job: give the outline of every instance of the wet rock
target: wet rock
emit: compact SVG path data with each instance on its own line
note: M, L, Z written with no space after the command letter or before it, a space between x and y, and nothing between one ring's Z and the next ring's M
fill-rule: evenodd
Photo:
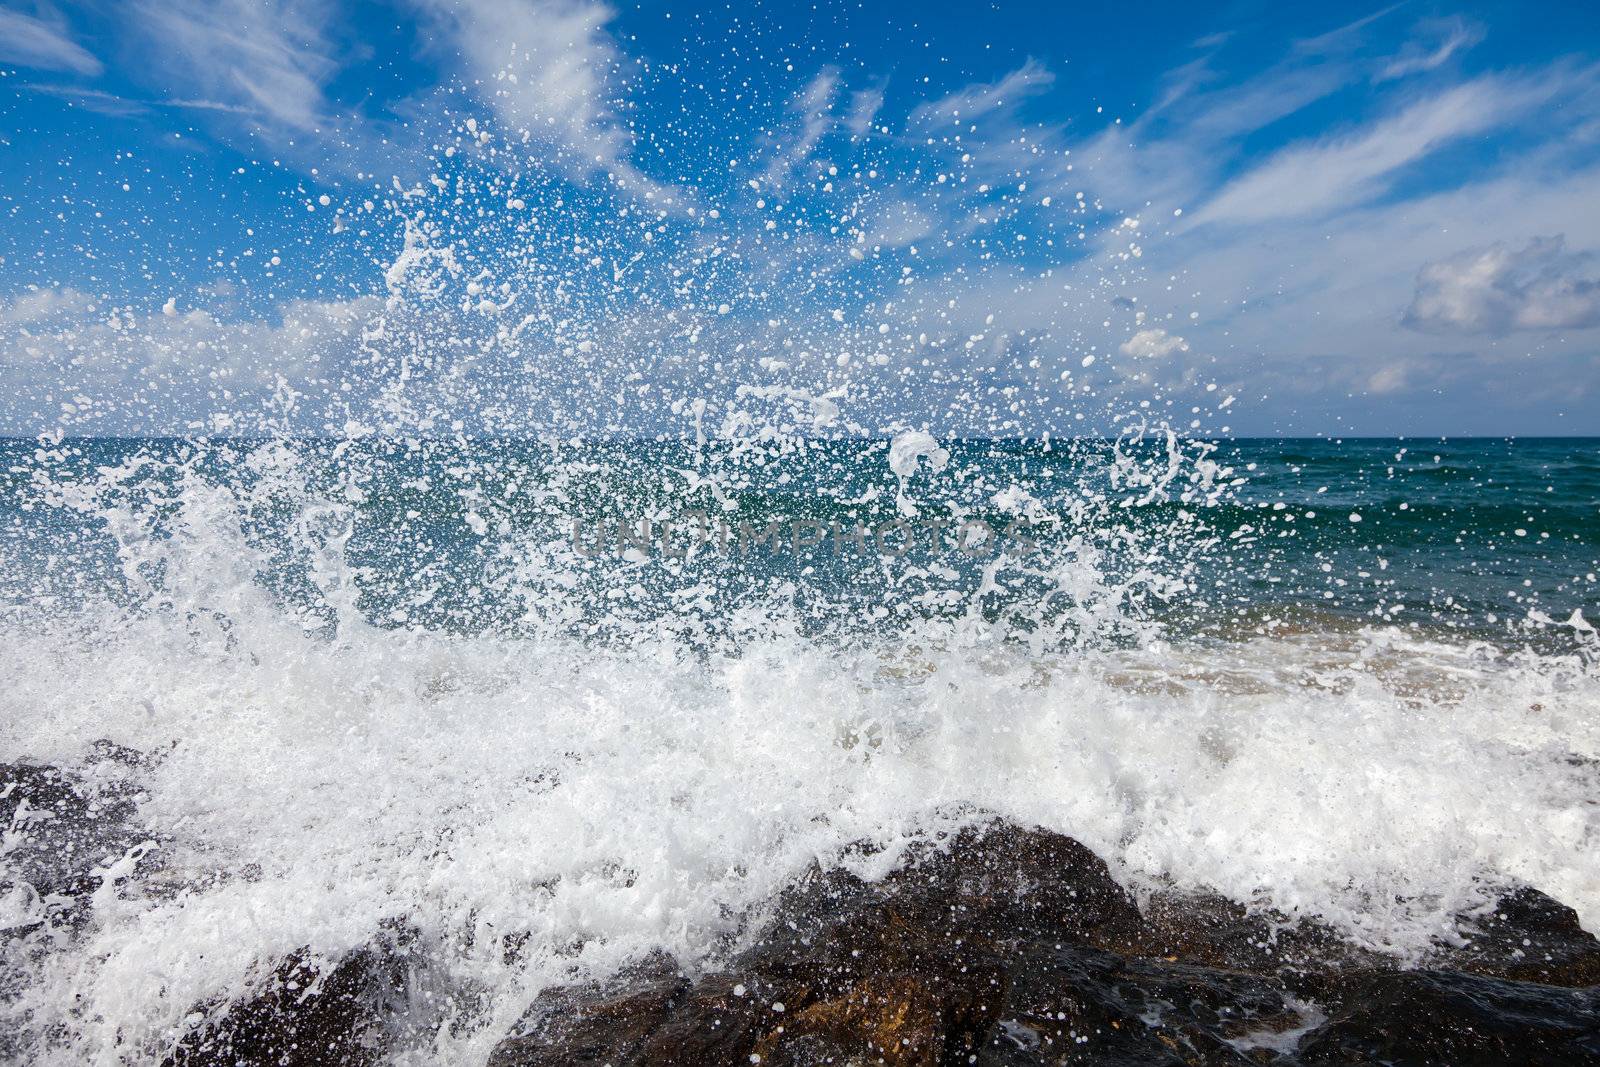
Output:
M381 1061L406 1014L410 937L403 932L378 940L330 964L301 951L284 960L250 996L228 1005L200 1005L191 1016L191 1028L161 1062L164 1067L366 1067Z
M1156 959L1180 959L1191 964L1251 972L1293 974L1319 970L1388 967L1388 958L1353 945L1328 927L1305 921L1297 922L1269 910L1251 909L1215 894L1163 892L1150 896L1141 906L1144 925L1141 937L1132 948L1135 954Z
M0 765L0 897L1 935L17 935L40 927L75 928L82 924L96 893L147 867L157 842L135 822L139 789L125 771L140 759L134 752L101 741L82 771L74 772L43 764L23 762Z
M841 870L813 873L779 899L762 935L717 972L692 981L665 957L653 957L611 982L554 990L542 996L490 1059L495 1067L610 1064L614 1067L866 1064L911 1067L944 1065L1365 1063L1424 1064L1595 1064L1595 989L1563 989L1516 980L1528 976L1586 984L1600 950L1567 910L1530 890L1511 895L1449 959L1480 974L1396 970L1382 957L1356 951L1325 929L1283 923L1214 897L1159 895L1141 911L1089 849L1057 834L1000 825L964 832L945 848L929 848L880 883L867 883ZM1539 961L1512 958L1512 942L1539 946Z
M26 761L0 764L0 1009L8 1008L46 957L73 944L103 894L118 892L128 879L141 876L153 865L156 840L137 824L138 788L130 772L141 761L137 753L100 741L77 771ZM0 1027L0 1062L21 1062L28 1038L17 1026Z
M667 956L653 955L608 981L546 991L490 1058L495 1067L730 1065L941 1067L948 1064L1252 1065L1600 1064L1600 947L1565 906L1527 886L1507 893L1492 910L1460 918L1461 939L1410 971L1349 945L1328 929L1254 911L1216 896L1164 893L1136 903L1088 848L1058 834L995 823L928 844L888 877L869 883L841 869L812 871L774 901L750 940L716 972L692 978ZM409 1046L438 1019L419 1017L414 988L426 979L414 933L396 926L342 959L320 960L303 951L278 962L243 998L196 1005L181 1029L147 1057L168 1067L367 1066ZM0 767L0 826L10 826L4 875L49 909L0 937L1 963L71 934L92 912L95 896L145 872L133 769L141 757L107 748L78 775L31 764Z
M0 1006L20 992L28 975L46 954L67 948L87 925L102 894L128 891L133 883L153 898L194 883L194 875L160 870L159 839L139 825L137 771L149 765L151 757L101 741L78 768L70 770L32 762L0 764ZM235 1002L196 1005L170 1050L153 1049L143 1062L159 1062L168 1067L323 1067L328 1064L355 1067L379 1063L412 1012L406 990L412 977L413 934L400 928L385 931L368 945L335 961L324 961L301 951L280 962L249 996ZM0 1029L0 1062L22 1062L31 1036Z
M1432 967L1518 981L1567 986L1590 986L1600 984L1600 954L1595 939L1582 930L1575 911L1533 888L1522 886L1501 897L1490 913L1462 918L1460 929L1467 943L1441 952L1428 962Z
M1591 1065L1600 1063L1600 989L1593 987L1572 989L1529 982L1511 982L1456 973L1412 971L1356 976L1339 993L1345 1005L1332 1022L1310 1034L1300 1046L1296 1062L1307 1065L1339 1065L1355 1063L1420 1064L1460 1067L1471 1065Z

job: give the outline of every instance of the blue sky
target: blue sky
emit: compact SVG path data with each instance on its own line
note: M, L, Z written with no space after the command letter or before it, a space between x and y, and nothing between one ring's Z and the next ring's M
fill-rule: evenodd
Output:
M920 4L607 5L576 0L146 0L0 4L0 431L37 433L63 418L90 429L185 429L279 391L337 392L385 300L405 299L416 344L449 343L591 387L499 394L500 429L536 405L592 410L596 397L654 390L661 411L735 414L739 395L836 408L862 429L949 423L952 405L981 405L980 429L1070 428L1076 407L1149 393L1173 416L1205 408L1203 428L1267 434L1600 434L1600 21L1591 4L1361 7L999 4L934 12ZM441 218L473 264L450 277L463 290L492 273L511 296L452 301L468 317L444 332L393 278L410 212ZM513 348L502 322L551 270L569 279ZM492 215L514 199L553 237L536 259ZM698 363L671 353L683 264L705 272L684 315ZM492 408L485 396L523 378L503 368L438 403ZM644 214L661 221L635 283L620 285ZM588 250L570 270L553 258L556 244Z

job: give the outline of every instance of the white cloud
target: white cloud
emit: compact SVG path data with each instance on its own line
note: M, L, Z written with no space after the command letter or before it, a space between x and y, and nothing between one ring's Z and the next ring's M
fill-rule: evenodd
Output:
M1438 382L1443 369L1433 360L1402 357L1390 359L1369 375L1363 384L1366 392L1380 396L1405 392L1415 387L1419 381Z
M1413 39L1378 72L1375 81L1387 81L1437 69L1459 52L1475 45L1484 38L1483 27L1457 16L1446 20L1428 20L1420 25L1421 39Z
M50 85L26 85L30 91L70 97L83 107L113 115L133 115L162 108L204 112L221 138L233 141L241 132L270 146L282 159L326 175L387 172L415 177L427 174L429 146L444 125L458 121L460 95L448 101L434 84L393 99L355 99L342 92L341 78L368 49L336 0L131 0L117 9L126 36L138 38L144 53L130 73L149 90L141 97ZM647 177L630 159L634 141L619 113L624 93L618 73L627 61L607 31L614 10L593 0L399 0L397 6L420 18L419 40L447 82L481 104L499 125L498 134L538 145L551 166L578 182L602 175L663 207L691 202L691 194Z
M1163 357L1176 352L1185 352L1189 350L1189 345L1183 337L1169 334L1164 328L1148 328L1140 330L1120 346L1119 350L1125 355L1138 358L1151 357Z
M1520 250L1531 233L1566 232L1569 247L1600 250L1600 216L1588 207L1600 199L1600 168L1573 169L1557 144L1557 156L1530 155L1485 171L1461 173L1459 186L1318 219L1290 220L1265 228L1200 231L1149 244L1143 261L1152 281L1136 293L1141 308L1200 314L1183 332L1223 383L1241 394L1234 425L1250 432L1327 432L1332 426L1372 433L1474 433L1597 432L1595 395L1600 395L1600 366L1591 332L1581 338L1549 331L1519 330L1504 334L1401 327L1416 288L1419 266L1460 255L1464 232ZM1343 396L1362 393L1395 401L1393 409L1351 408ZM1181 279L1170 291L1166 278Z
M0 430L31 433L60 418L82 432L179 433L228 424L235 429L259 429L259 420L273 416L280 383L307 395L298 419L298 428L320 432L350 399L328 386L358 354L362 331L383 308L376 297L326 301L299 299L283 305L272 319L229 320L177 298L171 312L117 306L71 287L31 289L0 303L0 353L7 367L6 390L0 396Z
M330 108L323 89L338 68L329 32L330 10L318 0L138 0L129 11L158 54L167 74L197 89L220 105L245 108L263 122L296 132L309 132L327 123Z
M1521 250L1530 234L1565 233L1570 248L1600 250L1600 170L1591 159L1600 112L1597 68L1566 61L1474 80L1419 97L1409 82L1371 80L1382 65L1347 39L1333 56L1305 62L1297 54L1244 80L1226 80L1205 61L1174 70L1156 108L1083 139L1067 140L1077 170L1029 184L1029 193L1084 192L1104 223L1126 213L1140 215L1143 258L1119 285L1132 304L1092 300L1103 289L1107 263L1127 242L1091 219L1086 261L1055 273L1086 301L1077 326L1089 344L1111 331L1136 332L1135 309L1186 323L1181 332L1202 358L1131 364L1130 368L1196 367L1241 396L1232 424L1249 432L1319 432L1359 424L1363 432L1536 432L1557 424L1572 432L1600 432L1587 400L1600 392L1600 367L1592 341L1539 330L1468 334L1457 327L1401 328L1422 264L1459 255L1464 244L1500 242ZM1383 117L1318 141L1285 147L1231 185L1218 176L1282 134L1272 122L1320 95L1336 92L1373 98ZM1539 321L1576 321L1583 294L1576 284L1565 302L1542 301ZM1210 198L1229 209L1228 225L1192 226ZM1359 394L1394 402L1380 414L1356 414L1346 397ZM1439 165L1440 149L1472 138L1495 150L1454 153L1449 167ZM1597 277L1598 269L1566 272L1575 282ZM1304 153L1302 170L1277 166ZM1071 308L1054 315L1061 336ZM978 159L990 146L981 140L971 150Z
M631 163L632 138L617 117L614 78L624 59L605 27L616 14L609 6L584 0L412 0L413 6L431 16L458 53L466 81L507 129L556 146L565 170L581 179L604 171L643 195L675 201L680 195L643 174Z
M1396 5L1379 9L1334 29L1312 37L1299 39L1294 44L1294 51L1302 55L1323 56L1344 54L1354 50L1364 39L1366 30L1395 10Z
M1507 123L1554 93L1543 81L1514 81L1486 76L1414 104L1363 131L1312 144L1287 148L1225 187L1195 215L1193 222L1259 223L1326 212L1356 202L1385 188L1384 179L1451 142Z
M165 95L155 100L123 100L105 95L84 102L103 110L130 113L155 106L209 110L268 139L275 149L325 172L416 168L429 140L421 133L446 121L439 96L428 87L401 99L371 102L340 100L333 84L363 47L334 0L132 0L124 10L129 24L148 43L151 60L143 79ZM500 134L554 148L547 157L560 171L581 182L602 174L663 205L685 201L687 194L651 179L632 163L633 138L618 114L623 92L617 75L627 60L606 30L615 11L593 0L403 0L403 6L424 17L420 40L454 84L478 100L499 125Z
M824 67L791 102L791 111L800 119L800 128L791 143L781 148L770 162L765 175L768 181L782 185L792 169L810 155L825 134L836 122L833 111L840 80L837 68Z
M28 67L92 76L102 74L103 66L100 60L72 39L64 18L47 4L36 18L9 9L0 8L0 60Z
M1562 236L1533 238L1519 249L1500 242L1426 264L1418 273L1414 297L1403 322L1414 329L1433 332L1504 334L1519 330L1580 329L1600 325L1600 282L1594 255L1568 253Z
M881 85L856 91L851 95L851 107L844 126L855 136L863 136L868 130L884 104L884 87Z
M142 115L156 109L188 110L253 115L253 109L244 106L200 99L143 99L123 96L97 89L68 85L26 83L21 86L24 90L74 101L75 105L94 112L114 116Z
M1245 151L1245 138L1264 133L1282 120L1345 89L1367 82L1371 67L1357 55L1365 28L1384 14L1378 12L1315 38L1296 41L1281 59L1244 79L1229 78L1213 54L1188 62L1167 73L1155 103L1134 115L1106 116L1106 125L1097 133L1067 138L1067 126L1026 125L1014 120L997 124L993 115L963 138L993 153L1000 143L1026 134L1030 144L1072 149L1074 167L1058 166L1052 174L1040 174L1037 158L1027 160L1031 187L1063 195L1090 188L1108 203L1136 210L1144 206L1193 208ZM926 123L940 116L945 126L953 124L948 112L963 106L1003 112L1011 111L1049 83L1049 72L1031 61L997 85L972 86L944 101L918 110L914 116ZM1216 48L1226 43L1225 34L1197 42L1197 47Z
M1590 248L1600 217L1580 206L1600 188L1569 132L1596 113L1595 71L1568 63L1480 79L1423 97L1392 81L1373 89L1374 55L1348 40L1286 59L1249 79L1225 82L1202 65L1174 73L1161 109L1079 138L1017 90L1044 85L1043 69L967 88L917 110L913 135L931 153L944 153L967 181L917 200L932 233L954 238L986 205L972 191L984 182L998 188L1026 177L1028 199L1054 197L1043 213L1057 224L1057 246L1079 216L1090 233L1081 257L1040 276L965 265L907 288L902 303L933 310L916 329L985 336L976 351L988 349L1008 334L1050 335L1059 343L1132 357L1094 365L1173 391L1199 390L1199 404L1230 393L1241 396L1228 421L1248 432L1328 431L1352 421L1350 395L1383 396L1398 406L1364 432L1524 432L1544 411L1600 386L1600 366L1580 347L1511 349L1484 343L1441 352L1437 338L1399 326L1420 261L1456 252L1466 227L1500 236L1549 231L1537 219L1580 216L1571 238ZM1379 118L1326 139L1259 155L1271 164L1309 147L1349 149L1316 157L1335 171L1332 183L1288 211L1276 209L1223 226L1189 227L1231 164L1284 134L1278 118L1340 92L1375 97ZM1471 137L1516 132L1512 151L1472 155L1447 169L1431 166L1439 149ZM1109 226L1125 213L1138 215L1142 259L1127 260L1128 233ZM949 311L924 297L929 290L983 295ZM1552 399L1526 375L1564 376L1562 395ZM1176 360L1175 320L1193 356ZM973 110L976 133L952 117L963 106ZM1496 407L1480 399L1507 390L1516 400ZM1040 352L1052 378L1062 369L1058 359ZM1075 193L1085 193L1090 212L1078 215ZM1092 378L1072 361L1073 381ZM936 134L962 133L953 148ZM1440 419L1449 410L1482 418ZM1428 403L1404 407L1424 389Z
M75 315L92 311L95 305L94 298L72 287L33 287L19 293L8 302L0 303L0 325L24 326L55 321Z
M1561 377L1559 405L1600 386L1592 347L1559 343L1547 331L1589 322L1594 271L1566 251L1530 253L1527 234L1565 233L1573 248L1600 249L1600 170L1590 164L1600 100L1595 69L1560 63L1458 83L1448 61L1468 46L1446 23L1400 52L1365 35L1365 22L1290 49L1282 60L1242 80L1226 75L1218 54L1173 71L1153 105L1083 131L1037 99L1052 78L1037 62L917 107L898 146L917 154L924 175L960 173L945 185L876 182L853 216L860 230L836 239L810 232L768 247L772 261L850 271L844 243L876 250L919 244L917 272L897 299L931 336L965 346L985 359L1047 332L1077 351L1160 357L1192 347L1199 357L1095 365L1152 380L1190 372L1220 379L1244 396L1270 390L1276 412L1302 401L1300 428L1321 429L1313 403L1337 410L1345 392L1405 400L1414 393L1506 397L1482 409L1534 411L1540 387ZM579 180L611 173L651 194L676 195L639 174L621 100L627 57L609 33L611 8L578 0L405 0L429 15L436 61L464 90L449 99L456 110L475 93L498 144L527 130L541 155ZM780 146L791 161L845 151L843 133L865 134L882 105L881 88L855 92L826 69L798 97ZM114 369L178 344L177 324L140 326L141 341L106 338L88 315L72 341L41 304L4 310L58 348L118 353L89 363ZM341 26L308 1L276 6L302 13L316 61L289 70L304 100L272 125L290 131L295 113L326 120ZM1015 229L1025 233L1035 214L1055 224L1051 271L969 257L964 238L1011 238L1009 201L1026 178ZM274 325L227 324L209 316L185 326L199 340L253 352L245 337L277 342ZM1309 103L1349 117L1354 97L1372 101L1378 117L1313 140L1283 144L1318 120ZM252 95L229 80L205 81L184 62L179 85L262 115ZM1143 258L1128 260L1128 231L1097 240L1097 222L1137 214ZM238 65L281 65L277 44L256 58L240 50ZM1494 152L1464 151L1438 167L1441 150L1482 140ZM223 38L207 55L233 55L225 28L207 25ZM1425 86L1400 79L1428 69L1440 70ZM1489 253L1498 266L1484 282L1479 259ZM207 13L191 0L178 0L177 10ZM1559 258L1555 281L1539 272ZM1162 321L1185 338L1145 326ZM1444 334L1465 338L1439 351Z
M129 99L103 90L73 85L60 85L33 83L23 83L20 88L27 91L72 101L75 105L97 113L114 116L122 116L144 114L149 109L143 102Z
M948 126L957 121L969 123L998 110L1013 108L1027 98L1043 91L1053 83L1055 77L1046 67L1030 58L1022 66L996 82L972 85L939 100L918 105L910 115L912 125Z

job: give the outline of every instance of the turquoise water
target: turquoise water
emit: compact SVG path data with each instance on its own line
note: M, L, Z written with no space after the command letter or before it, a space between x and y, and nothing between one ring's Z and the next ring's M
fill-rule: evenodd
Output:
M685 612L673 594L704 580L717 589L716 607L695 609L709 621L781 594L804 603L809 626L820 629L882 624L872 605L898 615L960 614L972 610L984 563L1027 537L1033 549L1052 549L1105 519L1106 507L1073 508L1107 489L1112 443L955 442L945 470L921 477L922 514L906 528L884 528L900 519L887 441L832 441L751 462L684 443L611 442L559 448L516 442L413 442L351 451L304 441L292 445L306 484L250 502L246 524L268 561L258 578L293 603L303 582L303 488L341 497L340 482L355 472L363 497L351 507L347 550L361 614L374 624L477 633L517 631L538 593L509 577L516 543L583 548L578 616L589 621L615 612L606 595L621 574L646 593L629 607L634 619ZM1528 621L1600 615L1600 440L1554 439L1251 439L1216 442L1210 459L1230 471L1216 494L1181 501L1184 479L1117 511L1116 537L1100 539L1097 567L1124 574L1153 556L1186 587L1138 599L1139 614L1209 633L1278 616L1284 621L1388 621L1509 640L1559 641L1562 631ZM102 515L50 507L31 485L40 477L69 482L122 463L152 461L122 486L149 479L170 489L183 470L225 486L260 485L260 443L80 438L43 453L33 441L5 443L5 591L13 608L130 593ZM1025 573L986 592L977 605L993 617L1040 594ZM962 540L956 524L933 527L957 514L994 532L986 548ZM1035 502L1031 518L993 501L1009 489ZM1128 449L1148 464L1161 460L1160 448L1148 444ZM696 477L721 479L716 495L693 486ZM905 596L907 581L939 595Z
M17 386L5 409L30 439L0 439L0 766L76 777L91 798L82 846L33 865L23 853L55 848L16 798L0 830L0 1048L48 1065L164 1063L211 1011L252 997L287 955L330 963L404 929L413 981L395 1011L395 1065L482 1064L542 988L616 973L654 952L706 967L816 865L891 867L912 847L992 817L1077 838L1128 887L1202 891L1322 924L1359 947L1414 963L1515 886L1536 886L1600 931L1600 440L1232 439L1232 425L1279 426L1299 399L1274 388L1282 363L1237 334L1216 349L1216 300L1142 255L1184 227L1084 192L1042 195L1078 164L1012 144L995 180L968 146L980 112L928 140L930 166L903 167L904 135L843 137L804 167L711 155L692 202L668 202L630 178L577 188L530 132L462 113L456 93L416 105L437 146L411 178L341 174L328 197L301 201L198 291L148 275L135 291L30 288L6 326ZM264 277L309 285L261 321ZM814 120L751 85L744 100ZM305 258L334 227L338 262Z
M396 926L415 932L396 1063L482 1063L541 988L607 975L654 951L705 964L804 871L872 856L879 874L920 840L993 816L1080 839L1127 885L1198 890L1323 923L1362 948L1416 961L1513 885L1536 885L1600 926L1597 651L1600 441L1212 441L1161 434L1051 443L948 440L906 430L886 440L581 441L48 440L5 443L0 570L0 764L39 763L77 775L118 814L112 850L51 857L93 891L90 920L79 922L0 847L0 928L13 938L0 967L0 1021L35 1063L158 1062L201 1017L193 1007L247 998L287 953L335 961ZM698 512L717 533L689 546L658 534Z

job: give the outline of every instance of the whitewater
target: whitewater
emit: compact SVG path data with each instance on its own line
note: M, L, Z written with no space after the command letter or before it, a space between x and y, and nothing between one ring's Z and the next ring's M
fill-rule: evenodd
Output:
M408 945L389 1058L397 1064L482 1063L544 989L615 972L659 949L692 970L715 965L756 930L774 896L815 864L880 877L932 834L997 818L1076 837L1133 893L1202 888L1274 916L1322 922L1354 945L1406 963L1459 939L1458 920L1524 884L1552 895L1600 932L1595 800L1600 777L1593 442L1489 450L1471 443L1229 442L1231 391L1200 373L1173 387L1137 372L1146 350L1181 351L1141 308L1127 375L1093 378L1118 358L1072 329L1027 332L955 306L967 283L946 276L912 292L912 250L876 247L853 221L884 194L869 160L811 176L812 228L843 227L840 247L815 247L801 224L766 225L782 190L741 188L718 208L644 205L627 189L584 204L474 120L431 180L350 198L348 228L369 227L382 280L350 314L356 355L296 386L274 368L247 383L173 382L215 408L199 425L118 430L148 398L89 396L94 360L62 367L52 430L6 446L0 762L70 774L113 827L102 837L51 836L55 811L16 803L0 838L0 1004L9 1055L37 1064L159 1062L298 954L327 966L385 937ZM997 538L978 551L840 553L828 540L756 553L585 549L575 529L667 521L689 509L739 522L943 523L1030 532L1027 552ZM1516 468L1522 492L1501 514L1475 478ZM116 361L126 327L79 339ZM1103 212L1079 201L1062 227L1091 226ZM1135 268L1120 252L1103 269L1113 283ZM33 884L77 884L79 905ZM172 330L170 307L138 328ZM1116 242L1146 239L1117 217Z

